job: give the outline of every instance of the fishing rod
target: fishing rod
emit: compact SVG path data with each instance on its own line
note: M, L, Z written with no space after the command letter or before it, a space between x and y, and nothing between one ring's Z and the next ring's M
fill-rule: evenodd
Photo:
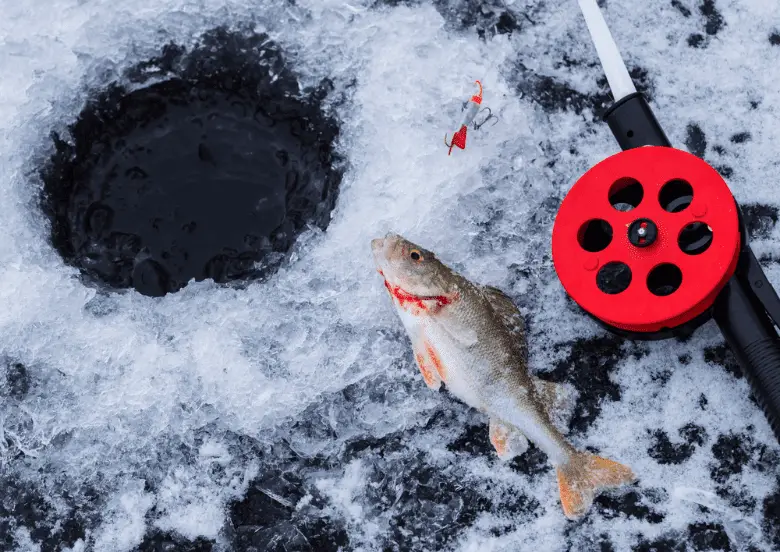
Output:
M780 437L780 300L750 247L748 233L741 210L723 177L701 158L672 146L642 93L637 91L596 0L577 0L609 85L614 101L603 117L622 150L595 165L579 178L562 201L553 226L552 245L553 266L566 292L586 313L611 332L631 340L652 340L687 337L708 320L714 320L737 360L778 441Z

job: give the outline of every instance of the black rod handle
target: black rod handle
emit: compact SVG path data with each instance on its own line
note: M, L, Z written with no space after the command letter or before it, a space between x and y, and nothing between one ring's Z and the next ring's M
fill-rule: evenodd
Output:
M623 98L611 106L604 115L604 119L607 123L622 150L630 149L643 146L672 146L643 95L637 92Z
M780 338L761 304L750 288L750 284L744 281L736 274L727 283L714 303L713 316L729 346L737 359L758 403L762 409L777 439L780 440Z

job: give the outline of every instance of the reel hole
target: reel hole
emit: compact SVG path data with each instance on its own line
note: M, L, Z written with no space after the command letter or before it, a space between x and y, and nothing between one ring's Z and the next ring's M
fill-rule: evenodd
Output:
M626 212L638 207L643 198L644 192L643 188L640 182L635 179L629 177L625 177L619 179L612 184L609 191L609 200L611 205L618 211Z
M650 271L647 280L647 286L650 292L657 296L668 296L675 292L680 286L682 282L682 272L678 267L672 264L665 263L657 266Z
M659 194L659 202L664 210L673 213L681 212L689 206L693 199L693 188L687 181L680 179L673 179L664 184Z
M602 219L592 219L583 224L578 233L578 240L581 247L588 252L598 252L604 250L611 242L613 234L612 228L608 222Z
M678 237L678 245L683 252L689 255L699 255L708 249L712 243L713 235L712 229L706 224L702 222L695 222L685 226Z
M630 285L632 278L632 274L629 266L621 262L609 262L600 268L597 274L596 279L597 286L602 292L612 295L618 294L626 290Z

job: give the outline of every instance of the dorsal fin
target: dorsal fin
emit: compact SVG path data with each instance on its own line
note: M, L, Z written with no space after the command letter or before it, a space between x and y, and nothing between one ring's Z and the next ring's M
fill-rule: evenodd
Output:
M525 339L525 324L522 316L514 302L503 292L497 288L490 286L482 286L483 293L488 300L493 309L507 328L515 337Z
M512 300L503 292L497 288L490 286L482 286L482 292L501 321L515 340L516 344L520 349L524 359L527 359L527 350L525 328L525 322L519 310Z

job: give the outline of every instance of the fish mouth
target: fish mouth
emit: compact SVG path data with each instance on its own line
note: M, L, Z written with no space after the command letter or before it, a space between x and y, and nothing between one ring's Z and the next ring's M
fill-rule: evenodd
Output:
M383 250L384 246L385 238L375 238L371 240L371 246L372 252L376 253Z
M384 262L386 258L385 251L385 238L376 238L371 240L371 247L372 253L377 270L381 274L383 274L383 268Z
M383 271L385 263L389 260L390 253L393 247L401 237L394 233L387 233L384 237L380 238L371 239L371 248L375 264L380 273Z

